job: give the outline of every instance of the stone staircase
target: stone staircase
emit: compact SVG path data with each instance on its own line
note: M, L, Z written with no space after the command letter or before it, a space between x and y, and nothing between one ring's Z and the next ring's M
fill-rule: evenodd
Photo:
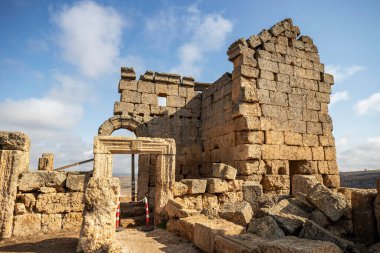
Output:
M120 204L120 226L124 228L130 228L134 227L143 226L146 224L146 219L145 204L142 202L123 202L121 203ZM153 206L149 208L150 218L150 224L154 224Z

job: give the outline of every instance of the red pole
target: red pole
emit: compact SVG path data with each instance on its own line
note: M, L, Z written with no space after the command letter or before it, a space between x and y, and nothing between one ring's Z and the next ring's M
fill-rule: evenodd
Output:
M116 229L118 229L120 224L120 217L119 219L120 215L120 197L118 197L117 207L116 216Z
M145 202L146 216L146 226L148 229L149 225L149 212L148 199L149 198L145 197Z

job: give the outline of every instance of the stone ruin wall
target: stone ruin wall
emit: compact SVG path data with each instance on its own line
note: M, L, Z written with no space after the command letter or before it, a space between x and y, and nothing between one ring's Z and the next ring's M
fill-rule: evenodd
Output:
M114 114L132 118L146 125L148 137L169 137L175 139L177 147L176 174L177 181L186 178L207 178L212 174L212 163L222 162L237 168L237 179L260 182L263 186L265 193L275 194L289 194L291 190L291 177L295 174L313 174L329 188L338 188L340 183L336 158L335 142L332 133L332 122L328 112L333 77L324 72L324 66L320 61L317 48L309 36L300 36L299 28L293 25L291 19L287 19L247 39L239 39L230 46L227 53L233 65L233 71L224 75L211 85L205 85L198 89L193 79L172 74L147 72L136 81L133 69L123 68L119 88L121 95L120 102L115 103ZM140 157L139 162L143 179L149 174L149 187L154 187L154 158ZM156 98L160 95L167 96L167 107L158 106Z

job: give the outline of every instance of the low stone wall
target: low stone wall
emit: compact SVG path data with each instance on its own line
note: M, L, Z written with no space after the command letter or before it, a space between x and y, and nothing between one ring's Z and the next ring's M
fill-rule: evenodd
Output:
M18 183L17 193L14 211L13 227L12 236L25 236L32 235L36 233L51 233L63 231L79 231L82 224L82 212L84 208L84 203L83 198L85 186L90 176L89 172L65 172L36 171L32 172L25 172L20 175Z

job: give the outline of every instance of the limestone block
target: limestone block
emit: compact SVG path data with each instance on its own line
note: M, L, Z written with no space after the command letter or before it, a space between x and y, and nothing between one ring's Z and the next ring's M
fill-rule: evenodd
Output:
M262 148L262 159L266 160L281 159L285 159L286 157L286 150L283 146L279 145L266 145L266 144L261 146Z
M186 202L180 199L171 200L173 199L169 200L165 207L168 214L169 218L183 218L191 216L194 216L199 214L199 211L192 209L186 209Z
M285 132L284 135L284 140L285 144L289 145L293 145L298 146L302 145L302 135L298 133Z
M262 131L238 131L240 132L235 132L235 143L238 144L262 144L264 141L264 135ZM228 142L225 144L230 143L232 142Z
M142 103L152 105L158 105L158 96L155 94L149 94L143 93L142 96Z
M261 125L260 121L258 117L245 117L241 116L243 117L234 118L234 129L235 131L250 130L259 130L261 127Z
M345 209L347 206L347 201L342 196L337 194L321 184L317 184L307 195L306 197L308 201L320 210L333 221L337 221L343 214Z
M265 143L268 144L283 144L284 142L284 134L283 132L267 131L265 133Z
M45 171L35 171L33 172L26 172L21 174L19 181L19 187L18 187L20 191L27 192L33 191L45 186L48 187L60 188L64 187L67 176L67 172L61 172L51 171L53 172Z
M203 215L198 215L196 216L191 216L186 218L174 219L169 220L168 225L167 223L167 228L169 232L174 232L178 233L181 237L186 239L190 241L193 241L194 237L194 226L196 222L201 222L210 220L209 219L209 218Z
M252 35L252 37L251 35L247 41L248 45L254 49L260 45L262 44L262 42L259 36L256 35Z
M215 236L214 244L214 248L215 252L222 253L244 253L248 252L259 253L259 245L267 240L263 238L259 237L252 234L230 235L219 235L219 234Z
M287 146L286 148L287 154L287 158L290 160L312 160L312 155L311 148L309 147L288 146Z
M233 180L236 178L237 170L231 166L221 163L213 163L212 167L213 171L213 172L212 176L218 178Z
M63 215L62 224L62 229L67 230L73 231L74 230L80 230L83 220L83 216L82 212L69 212L71 213L66 213Z
M78 244L77 251L88 252L95 252L99 251L112 252L118 252L121 250L117 248L117 244L115 240L115 224L116 222L115 211L117 207L117 198L120 194L120 183L118 178L101 178L91 177L87 186L84 199L86 204L83 215L84 218Z
M57 192L56 188L50 187L41 187L38 191L38 192L43 193L55 193Z
M280 208L276 208L272 207L273 208L263 208L259 209L257 215L255 216L261 217L270 216L275 219L280 226L280 227L284 229L287 233L292 234L296 233L300 228L305 223L307 219L304 217L292 214L291 212L283 212Z
M277 63L272 61L260 58L257 60L258 66L258 68L264 70L270 71L275 73L279 73L279 68Z
M250 221L252 219L253 213L252 209L249 203L245 201L241 202L224 204L218 211L219 217L234 223L245 227Z
M33 235L41 231L41 214L25 214L23 215L17 215L14 217L14 221L13 236L24 236Z
M229 184L228 189L228 191L236 192L238 191L242 191L242 187L244 182L243 180L227 180L228 186Z
M188 209L195 209L201 211L203 208L203 200L202 195L185 195L183 198L183 199L185 202Z
M322 212L319 210L317 209L313 211L309 219L311 220L318 225L325 228L326 227L330 224L330 221L328 217Z
M24 204L22 203L16 203L14 209L16 215L20 215L28 213L27 212L27 211Z
M268 191L285 190L289 190L290 188L290 180L289 175L265 175L263 178L262 183L264 191Z
M214 194L205 193L202 197L203 208L202 213L203 214L207 215L209 217L217 217L218 212L219 208L219 204L218 197Z
M237 174L242 175L263 174L265 173L265 168L264 164L262 164L257 160L246 160L244 161L235 161L235 167L237 170Z
M127 90L123 90L121 96L121 102L125 102L137 104L141 103L141 93L134 91Z
M51 214L51 213L74 212L78 212L82 211L84 207L83 200L83 193L79 192L74 192L70 193L54 193L40 194L37 199L36 208L38 212L47 213Z
M319 160L319 161L323 161L324 159L324 152L323 147L314 147L316 148L311 148L312 152L312 156L314 161Z
M0 134L0 149L3 150L17 150L22 151L29 152L30 148L30 141L29 137L25 134L20 132L9 132L1 131Z
M234 147L234 160L241 160L256 159L260 159L261 157L261 145L251 144L242 144Z
M42 214L41 217L41 231L45 233L47 233L56 232L61 230L62 222L62 218L61 214Z
M294 197L298 193L306 194L306 195L319 183L321 183L312 175L302 175L296 174L292 176L292 194Z
M225 180L218 178L211 178L207 179L207 187L206 191L209 193L220 193L228 191L228 184Z
M318 135L312 134L304 134L302 135L303 137L303 144L304 146L308 146L315 147L319 145Z
M153 82L139 81L137 83L137 91L142 93L142 95L147 94L145 93L155 94L155 84ZM142 99L142 102L145 103L147 102Z
M234 203L238 202L243 201L243 192L239 191L240 192L225 192L221 194L218 194L218 201L220 204L229 203Z
M317 240L329 242L333 243L337 246L342 250L344 251L353 246L353 243L339 237L325 229L310 220L308 220L302 229L299 235L299 237L306 239Z
M41 158L39 158L38 166L38 170L52 171L53 169L54 163L53 165L54 159L54 155L50 153L43 153Z
M290 172L292 174L306 174L311 175L309 174L314 174L318 173L318 164L317 162L302 160L294 160L296 161L291 161L289 162Z
M135 91L137 90L137 81L135 80L130 80L120 79L118 87L118 92L121 93L122 93L122 90L126 90L124 89Z
M185 184L181 182L176 182L174 183L174 187L173 191L174 197L182 196L186 194L188 191L188 186Z
M340 176L338 175L323 175L323 183L326 187L333 188L339 188L340 186Z
M25 207L28 211L32 211L35 207L36 203L36 198L35 194L31 193L28 193L24 194L20 194L19 198L25 206Z
M182 179L184 180L180 181L188 186L188 194L196 194L203 193L206 191L207 181L208 180L202 179Z
M318 253L322 252L327 253L341 253L342 251L337 246L332 243L320 241L310 240L301 239L296 237L285 237L280 239L279 239L260 244L259 248L261 253L270 253L274 252L285 253Z
M85 183L89 180L89 176L82 174L70 173L69 171L66 182L66 187L71 191L78 191L82 192L84 191Z
M121 78L127 80L132 80L136 79L136 74L133 68L125 67L121 67Z
M328 161L332 160L336 160L336 151L335 147L326 147L324 148L325 156L325 160L329 160Z
M257 182L253 181L245 181L243 184L242 191L243 189L243 197L244 201L246 201L253 207L255 206L257 201L259 197L263 195L263 188L261 184Z
M285 235L283 231L279 226L274 218L270 216L264 216L266 217L252 219L252 220L249 225L247 232L251 233L264 238L269 239L275 239L280 238L285 236Z
M240 234L245 232L245 228L241 226L232 223L221 219L217 219L215 220L208 220L196 222L194 226L194 234L193 243L200 249L204 252L209 253L214 253L214 240L216 235L218 234L231 235Z
M352 191L351 199L352 205L353 222L354 234L357 239L362 242L368 245L372 244L378 241L379 239L375 214L374 209L374 202L377 194L375 190L355 189L357 190Z

